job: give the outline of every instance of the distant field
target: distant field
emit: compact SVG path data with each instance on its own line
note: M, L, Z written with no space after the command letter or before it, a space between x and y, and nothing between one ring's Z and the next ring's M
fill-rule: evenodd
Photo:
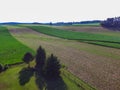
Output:
M85 25L85 27L90 26L100 26L100 23L91 23L87 24L73 24L73 26L80 26L84 27Z
M7 28L0 26L0 63L5 64L12 64L17 62L21 62L22 60L22 58L25 52L26 53L28 51L33 52L31 49L25 46L19 42L14 38L12 36L8 31Z
M36 31L46 34L53 36L54 36L66 39L75 40L76 40L84 42L89 42L87 43L93 44L105 46L116 48L120 48L120 44L119 46L120 42L120 37L116 36L105 35L103 34L96 33L82 32L76 32L67 30L63 30L50 27L40 26L27 26L30 28Z

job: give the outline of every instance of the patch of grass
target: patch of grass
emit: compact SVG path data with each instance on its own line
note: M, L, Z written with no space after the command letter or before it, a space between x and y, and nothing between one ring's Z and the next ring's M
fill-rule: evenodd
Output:
M29 51L33 53L33 50L32 50L18 41L13 37L12 36L9 32L5 27L0 26L0 44L1 42L0 47L0 63L5 64L11 64L19 62L23 61L22 60L22 58L24 54L25 53Z
M35 78L36 77L31 77L30 81L25 85L23 86L22 87L19 83L19 75L20 69L21 71L23 67L25 67L24 63L23 65L14 66L6 71L1 73L0 76L0 85L4 85L4 88L0 87L0 90L38 90L38 89L35 83L34 84Z
M116 48L120 49L120 43L105 42L95 41L83 41L90 44L92 44L102 46L111 47L112 48Z
M96 45L107 46L107 47L120 48L119 42L120 44L120 38L116 36L112 36L106 35L96 34L85 32L78 32L63 30L57 29L49 27L41 26L29 26L27 27L31 28L36 31L49 35L58 37L66 39L75 40L79 40L83 42L85 41L89 41L88 42L93 44L93 40L95 45L96 42Z
M21 78L23 78L24 81L24 76L27 76L27 73L30 73L30 71L24 71L23 73L23 71L26 66L25 64L20 64L22 65L14 66L10 67L7 71L1 73L0 76L0 90L39 90L39 89L41 90L40 87L36 86L39 84L42 84L41 80L43 79L39 77L39 79L38 78L37 79L35 75L33 75L30 77L28 82L25 83L27 84L21 85L19 76L21 75L20 72L22 72L22 74L24 74ZM64 69L60 70L63 72L61 74L62 82L60 81L46 81L49 89L47 90L53 90L56 88L58 90L96 90L90 86L76 77L66 70ZM64 86L63 82L65 83L67 88L62 87ZM46 86L43 85L43 90L44 90ZM37 85L36 80L38 81L39 80L39 82ZM60 88L64 88L65 89L60 89ZM50 88L49 86L50 84ZM54 89L52 89L53 87Z
M117 37L120 38L120 31L114 31L112 32L99 32L98 34L104 35Z
M78 26L85 27L92 26L90 27L95 26L100 26L100 23L91 23L87 24L73 24L73 26Z
M97 90L89 85L88 84L76 77L68 71L65 69L60 70L62 71L62 74L61 75L63 79L65 82L68 82L66 84L68 84L69 86L72 86L70 88L68 88L68 90ZM76 85L77 87L74 87ZM72 81L70 82L70 81ZM72 83L71 82L72 82ZM73 83L74 82L74 83Z

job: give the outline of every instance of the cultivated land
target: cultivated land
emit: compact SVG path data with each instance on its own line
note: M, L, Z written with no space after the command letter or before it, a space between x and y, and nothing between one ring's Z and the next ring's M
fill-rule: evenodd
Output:
M24 53L26 53L28 51L33 53L33 50L31 49L19 42L13 37L12 36L9 32L6 27L4 27L0 26L0 63L3 64L12 64L23 61L20 59L23 57Z
M34 30L22 27L20 28L8 27L8 28L13 36L18 40L28 46L34 49L35 50L41 45L44 47L42 48L46 48L47 54L53 53L60 58L61 62L65 64L68 68L68 70L78 77L91 85L92 85L98 89L103 90L119 90L120 88L120 67L119 69L120 63L120 50L118 49L106 47L95 45L90 44L81 42L74 40L61 39L61 38L54 37L39 33L42 29L43 33L46 31L43 31L43 26L41 30L40 28L42 27L36 27L40 29L35 29L37 31L32 31ZM111 38L111 37L107 36L106 35L107 39L105 40L108 40L108 37ZM46 32L47 35L49 33L47 32ZM117 40L119 41L119 37ZM46 28L48 28L47 26ZM48 31L48 29L46 30ZM116 38L115 36L114 38Z
M118 36L114 36L104 35L96 33L81 32L76 32L68 30L57 29L49 27L41 26L28 26L28 27L33 29L39 32L53 36L59 37L64 39L75 40L82 42L86 42L87 43L99 45L103 46L116 48L120 48L120 44L119 46L120 42L120 38Z
M81 80L77 78L69 72L64 68L61 69L61 78L59 78L59 80L50 81L46 81L42 79L44 78L37 76L37 74L33 71L30 70L33 68L28 68L26 64L17 64L10 66L10 67L7 71L0 73L0 90L45 90L45 87L47 87L47 90L96 90ZM34 31L30 30L30 33L28 33L29 31L26 32L26 29L29 30L30 29L13 26L7 26L8 29L10 29L11 34L9 38L14 38L11 36L15 36L15 38L17 38L12 40L17 40L13 42L11 41L13 47L15 43L15 46L16 46L16 42L20 44L17 45L25 46L23 45L24 44L26 45L31 44L27 42L27 44L23 42L25 41L23 40L22 42L21 39L20 39L22 34L23 34L23 38L29 39L29 37L33 38L33 40L31 41L30 42L35 45L35 44L37 44L32 41L36 40L35 38L38 38L38 36L36 37L36 33L35 35ZM17 55L19 51L16 51L14 56L12 57L18 62L19 62L23 61L21 60L25 52L30 51L34 53L34 51L33 51L27 47L23 47L19 49L26 49L24 50L28 50L23 53L24 52L20 52L23 54L22 57L15 56ZM1 38L6 38L6 34L8 35L9 32L5 28L4 37ZM3 49L7 48L10 49L11 49L10 44L6 42L7 43L4 43L9 45ZM34 60L32 63L31 61L31 67L33 67L35 64ZM31 49L35 49L34 50L38 48L41 44L39 43L38 47L33 48ZM11 63L8 63L11 64L16 63L15 61L11 61ZM42 36L40 36L41 38L43 37L43 40L45 39L46 41L46 38L45 38ZM7 62L7 61L3 62L6 64L8 64ZM48 56L50 54L51 52L48 52ZM11 59L12 58L7 58L7 60ZM1 28L1 30L4 30L4 28ZM9 57L12 55L10 54L8 57ZM41 34L37 33L39 34L38 35L43 35ZM2 39L0 38L0 40L4 40ZM18 39L20 42L17 41ZM48 38L50 36L46 37ZM18 37L16 36L19 35ZM20 43L24 43L23 44L22 44ZM16 48L18 49L17 47L14 48ZM7 50L6 52L8 52ZM13 52L12 50L11 52ZM19 60L20 57L20 61ZM4 58L4 55L3 56Z

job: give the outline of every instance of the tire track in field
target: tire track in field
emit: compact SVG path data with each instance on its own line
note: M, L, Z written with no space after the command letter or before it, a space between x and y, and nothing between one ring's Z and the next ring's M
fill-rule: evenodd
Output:
M54 37L42 34L27 28L17 28L11 27L13 28L8 27L9 30L12 35L21 42L33 49L36 50L39 46L40 45L44 48L46 49L48 56L50 53L54 53L61 61L63 63L67 66L69 71L70 71L81 79L100 90L119 90L120 88L120 60L118 60L102 56L84 51L84 50L81 49L85 47L85 45L89 48L98 48L98 50L99 50L103 49L103 53L105 53L104 49L105 50L109 50L105 52L111 52L112 55L112 53L120 54L120 51L116 49L107 48L93 45L86 44L74 41L67 40ZM112 49L112 52L111 51Z

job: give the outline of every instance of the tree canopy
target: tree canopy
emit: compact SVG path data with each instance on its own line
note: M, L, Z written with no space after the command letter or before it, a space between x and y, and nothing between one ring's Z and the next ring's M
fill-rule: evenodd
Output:
M35 58L36 62L36 63L35 67L37 71L38 70L42 72L43 69L45 64L46 58L46 53L44 49L40 46L37 50L36 59Z
M105 27L106 28L107 28L120 29L120 17L117 17L113 18L106 18L108 19L101 22L101 26Z
M28 68L30 66L29 63L30 62L34 59L33 55L29 52L28 52L24 55L23 60L24 62L28 64Z
M61 66L59 61L57 57L52 54L50 55L52 56L48 57L45 70L45 75L46 73L47 78L55 78L59 77L60 73L60 70Z

